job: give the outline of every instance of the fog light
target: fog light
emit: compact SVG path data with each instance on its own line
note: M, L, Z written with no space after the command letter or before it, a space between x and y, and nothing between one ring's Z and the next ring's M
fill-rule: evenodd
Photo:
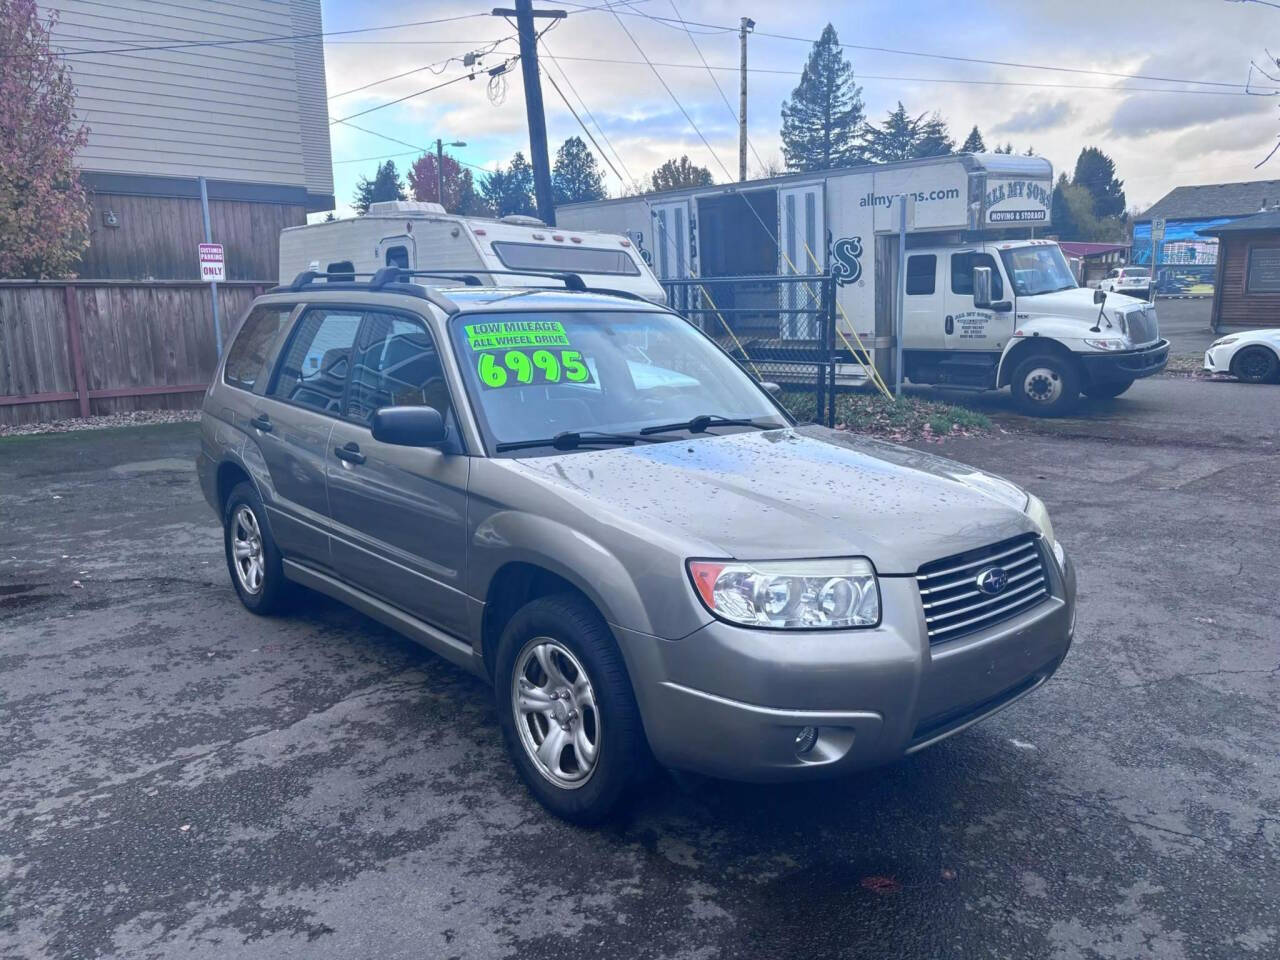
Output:
M802 756L810 752L814 747L818 739L818 728L812 726L808 726L801 729L795 739L795 748L798 756Z

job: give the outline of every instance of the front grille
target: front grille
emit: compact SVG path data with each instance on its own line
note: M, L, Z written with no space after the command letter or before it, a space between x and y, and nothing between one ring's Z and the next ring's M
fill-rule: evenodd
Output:
M1140 310L1135 310L1128 313L1125 318L1128 334L1134 346L1141 346L1155 341L1159 338L1157 317L1154 311Z
M1037 605L1049 595L1048 577L1039 537L1033 533L931 562L919 568L917 578L931 643L940 643L992 627ZM1008 581L998 593L988 594L978 588L978 576L989 567L998 567L1005 572Z

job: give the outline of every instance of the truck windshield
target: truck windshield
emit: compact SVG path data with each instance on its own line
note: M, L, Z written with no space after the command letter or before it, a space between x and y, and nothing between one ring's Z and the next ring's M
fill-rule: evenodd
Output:
M1001 257L1017 296L1030 296L1077 288L1077 283L1058 245L1038 245L1001 250Z
M787 421L763 390L710 340L681 317L667 312L603 311L508 312L484 315L462 314L450 320L450 336L476 413L490 446L552 437L561 432L635 433L645 427L680 422L703 416L750 420L782 427Z

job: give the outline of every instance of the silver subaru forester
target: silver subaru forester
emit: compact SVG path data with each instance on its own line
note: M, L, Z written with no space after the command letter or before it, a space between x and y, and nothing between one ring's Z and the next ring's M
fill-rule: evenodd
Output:
M533 794L555 814L576 822L598 822L657 764L726 778L778 780L834 775L883 763L922 749L998 711L1048 680L1066 655L1074 628L1075 575L1039 500L1007 481L938 457L822 427L798 426L765 389L687 320L650 302L586 290L566 277L567 289L463 286L392 270L361 281L309 274L254 301L204 400L198 469L204 493L222 520L230 579L245 606L259 614L277 613L311 589L338 598L491 682L510 756Z

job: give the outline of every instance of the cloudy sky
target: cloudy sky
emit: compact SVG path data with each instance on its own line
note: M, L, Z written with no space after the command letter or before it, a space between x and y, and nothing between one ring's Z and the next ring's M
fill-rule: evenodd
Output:
M544 36L544 73L555 79L624 178L642 179L666 158L684 153L725 181L737 165L738 18L750 15L757 24L749 45L749 173L779 160L780 105L796 84L812 40L831 21L843 42L867 49L845 49L860 83L868 117L877 121L900 100L914 113L939 110L959 142L976 123L990 146L1008 141L1020 152L1029 147L1069 172L1082 145L1097 145L1115 159L1131 207L1145 207L1179 184L1280 178L1280 156L1254 170L1280 135L1280 97L1244 93L1251 59L1267 67L1265 47L1280 55L1280 6L1232 0L1081 0L1054 4L1025 0L859 0L855 3L811 0L614 0L619 16L598 9L606 0L553 3L571 14ZM484 75L416 96L409 95L467 74L457 56L484 49L483 67L496 67L517 50L512 26L489 14L490 0L433 0L376 7L356 0L324 0L326 32L388 26L394 29L332 35L325 41L330 113L384 137L340 123L331 126L338 213L346 213L356 179L393 154L401 169L437 137L468 142L455 156L486 170L529 148L519 65L492 92ZM582 128L544 78L550 149ZM644 59L647 55L697 127L695 131ZM1280 88L1255 72L1253 89ZM353 93L346 92L410 70L409 74ZM621 193L621 181L608 172L610 194ZM729 107L701 60L711 65ZM405 23L460 18L410 27Z

